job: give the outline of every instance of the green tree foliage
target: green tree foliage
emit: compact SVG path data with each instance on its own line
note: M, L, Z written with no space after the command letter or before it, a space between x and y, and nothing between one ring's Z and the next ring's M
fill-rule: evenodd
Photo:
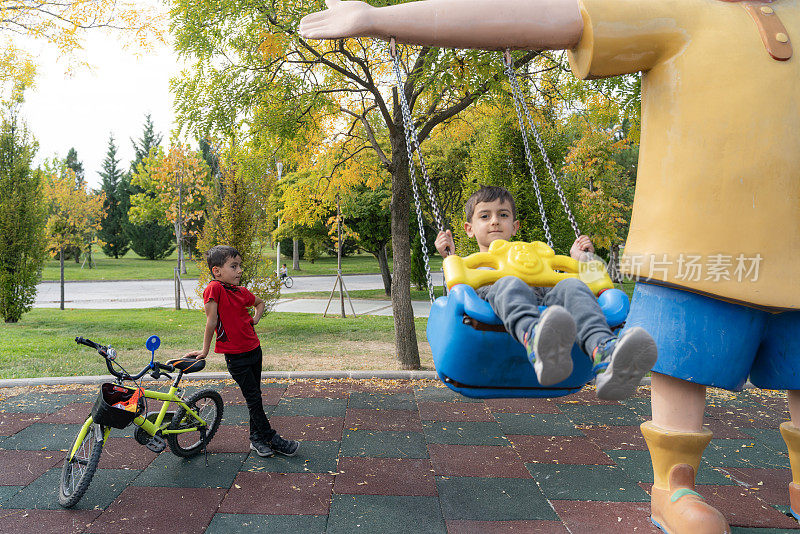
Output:
M387 256L387 249L391 241L391 234L390 191L384 187L374 190L363 185L350 191L342 200L342 212L349 226L356 235L355 242L362 249L375 256L378 261L386 295L391 295L391 276Z
M134 158L131 163L131 173L135 173L138 167L146 157L148 157L153 149L160 146L163 138L162 134L157 133L152 122L150 113L145 116L142 136L137 140L130 139L134 150Z
M46 214L41 185L41 173L31 171L31 162L37 146L18 125L15 113L9 110L0 127L0 311L5 322L17 322L23 314L31 309L36 293L36 286L41 276L41 269L46 256L45 222Z
M102 179L102 190L105 194L101 224L98 236L102 242L102 248L105 254L117 258L124 256L130 246L130 239L125 230L128 224L128 211L130 204L129 198L128 179L123 170L118 167L117 148L114 142L113 135L109 135L108 148L106 156L102 164L102 171L99 173Z
M70 148L64 162L66 168L71 169L75 175L76 189L85 186L85 174L83 164L78 158L76 149L74 148Z
M144 258L151 260L163 259L171 254L175 248L175 240L173 230L171 225L165 225L158 222L151 221L128 225L126 232L130 240L130 247L135 253Z

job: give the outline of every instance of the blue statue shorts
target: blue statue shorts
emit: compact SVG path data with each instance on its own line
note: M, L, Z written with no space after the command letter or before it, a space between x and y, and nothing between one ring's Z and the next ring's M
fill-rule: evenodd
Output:
M756 387L767 389L800 389L800 310L774 314L753 308L719 300L687 291L639 282L636 286L625 328L640 326L652 335L658 347L658 358L653 371L694 383L736 391L741 391L748 377Z

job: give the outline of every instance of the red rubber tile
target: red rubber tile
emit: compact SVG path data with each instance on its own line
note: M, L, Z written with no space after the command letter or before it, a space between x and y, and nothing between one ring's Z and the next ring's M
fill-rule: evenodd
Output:
M647 447L639 426L580 426L578 429L602 450L646 450Z
M661 534L660 530L654 526L650 520L650 502L617 502L550 500L551 504L570 532L583 533L618 533Z
M426 459L344 457L339 459L338 466L338 473L335 478L334 493L339 494L386 495L397 496L437 496L437 491L431 461Z
M465 476L503 478L531 478L530 474L514 448L509 447L461 445L428 444L429 454L437 475L452 476Z
M46 416L46 414L25 413L18 413L0 412L0 436L10 436L29 426L34 423L40 422L42 418Z
M292 473L239 472L218 511L225 513L238 513L288 515L327 515L329 511L334 477L328 474Z
M586 386L581 390L573 394L555 398L552 400L558 404L575 404L598 405L615 405L620 404L616 401L611 401L600 399L596 396L596 389L592 386Z
M537 398L513 398L511 399L487 399L483 402L492 412L499 413L561 413L553 399Z
M791 471L787 469L734 468L726 468L725 470L730 474L733 480L740 484L745 484L760 499L770 504L775 505L789 506L789 501L788 486L792 479Z
M597 445L588 438L581 436L553 436L531 435L507 435L512 444L514 449L525 463L577 464L582 465L612 465L615 463Z
M783 420L777 420L771 416L767 417L759 416L750 409L745 408L722 403L713 404L709 403L704 410L708 416L706 420L716 419L724 422L737 428L753 428L776 429Z
M144 469L156 458L157 454L151 451L145 446L138 443L135 439L110 437L107 441L100 459L99 468L122 469L135 469L139 470Z
M209 524L225 494L224 489L141 487L129 486L120 495L92 524L88 530L94 533L162 533L166 530L189 533L196 532L203 532Z
M711 430L714 438L723 439L748 439L753 440L752 436L742 432L727 420L709 417L705 417L703 422L705 426Z
M221 425L208 445L208 453L249 453L250 442L249 439L249 426L245 425Z
M40 422L44 423L67 424L82 424L91 412L94 403L74 403L66 406L55 412L44 417Z
M361 409L347 408L346 415L344 421L344 428L385 431L395 431L422 432L423 428L417 411L413 410L391 410L369 409Z
M60 463L64 456L62 452L44 451L30 451L0 450L0 485L23 486L30 484L51 468Z
M358 391L379 394L392 394L405 393L413 395L414 391L411 381L405 380L360 380L357 388L351 388L351 391Z
M226 387L220 390L219 391L225 405L245 405L246 403L241 391L236 385L232 387ZM282 387L278 388L274 388L262 387L262 401L264 405L277 405L280 399L283 395L286 390L287 389Z
M354 384L342 381L297 381L289 384L284 394L285 396L290 397L319 398L347 398L350 392L355 391Z
M460 422L494 422L495 420L489 411L483 403L447 402L417 402L421 420Z
M339 417L284 416L274 416L269 419L271 426L283 437L292 439L310 441L341 441L342 435L343 423L344 419Z
M481 521L459 520L446 520L447 534L504 534L508 533L515 534L568 534L568 532L561 522L557 521L531 520L509 521Z
M31 509L24 510L14 509L3 509L2 514L2 522L0 529L4 532L11 532L22 533L34 531L38 534L76 534L84 532L88 526L100 515L101 510L53 510Z

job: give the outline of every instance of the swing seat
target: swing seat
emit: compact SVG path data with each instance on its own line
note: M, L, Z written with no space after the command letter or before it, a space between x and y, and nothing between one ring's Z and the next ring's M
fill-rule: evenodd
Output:
M572 347L573 372L565 381L549 386L540 385L523 346L509 335L489 304L478 296L472 287L463 283L454 285L447 296L437 298L431 307L427 327L427 333L438 377L451 389L467 397L480 398L557 397L577 392L594 377L590 360L577 344ZM629 308L628 296L619 289L606 289L599 295L598 301L611 328L623 324Z

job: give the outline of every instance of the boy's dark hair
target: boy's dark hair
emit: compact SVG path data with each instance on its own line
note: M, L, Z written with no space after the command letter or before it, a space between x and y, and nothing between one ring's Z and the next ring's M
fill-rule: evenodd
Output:
M470 196L466 202L464 209L467 222L471 222L476 205L481 202L492 202L499 199L510 204L513 220L517 218L515 201L513 197L507 189L499 186L481 186L481 188Z
M242 255L233 247L225 245L217 245L208 250L206 254L206 258L209 269L212 273L213 277L213 267L223 267L227 259Z

